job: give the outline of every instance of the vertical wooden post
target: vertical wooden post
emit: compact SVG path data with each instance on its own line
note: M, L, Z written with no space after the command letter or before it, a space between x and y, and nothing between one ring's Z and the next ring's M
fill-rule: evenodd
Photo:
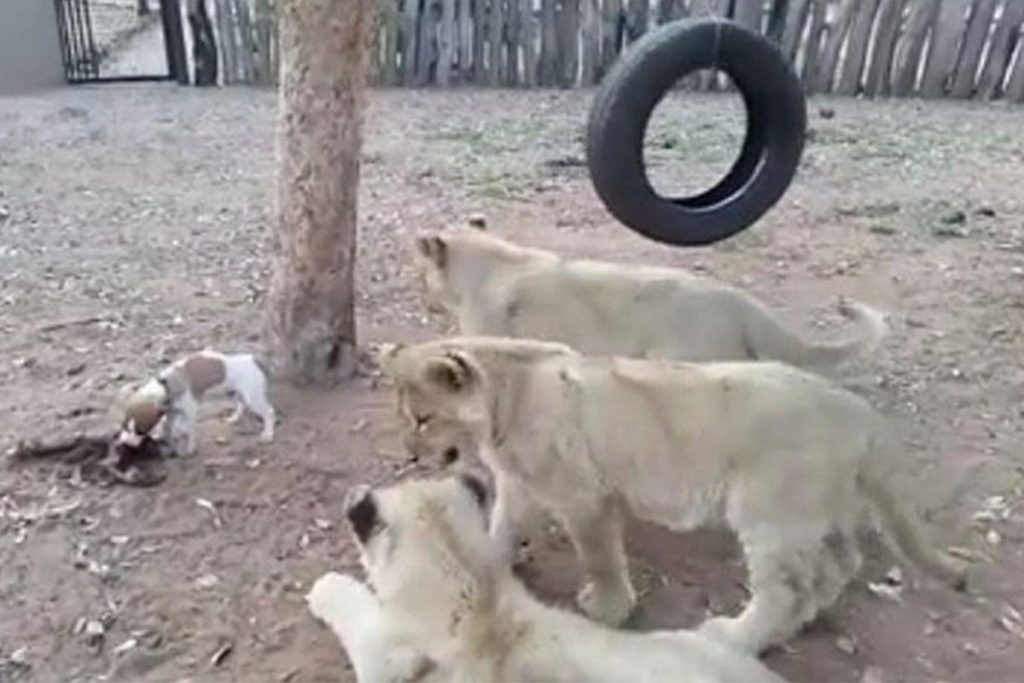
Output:
M978 81L977 90L979 97L986 99L992 99L1000 94L1005 76L1013 54L1014 40L1019 34L1024 18L1024 2L1010 0L1003 8L1003 12L992 38L986 64Z
M274 268L269 298L268 338L273 368L280 375L298 383L331 384L352 374L356 367L356 325L354 305L354 270L356 250L358 190L370 29L377 9L376 0L277 0L282 67L278 127L278 193Z
M996 7L996 0L976 0L963 41L960 58L957 70L954 76L950 92L953 97L963 99L971 97L974 92L977 74L983 51L990 32L993 17Z
M490 0L489 32L488 36L489 42L489 63L487 84L495 87L501 83L502 71L503 34L504 24L504 0Z
M892 93L899 96L907 96L915 90L928 34L934 27L940 5L940 0L919 0L913 7L903 36L897 49L896 71Z
M438 60L436 72L436 83L441 86L449 86L451 67L455 51L455 0L442 0L440 23L438 34Z
M958 48L964 33L968 13L973 0L942 0L940 9L931 40L930 56L925 71L921 87L921 95L925 97L939 97L945 94L947 82L955 70L960 52Z

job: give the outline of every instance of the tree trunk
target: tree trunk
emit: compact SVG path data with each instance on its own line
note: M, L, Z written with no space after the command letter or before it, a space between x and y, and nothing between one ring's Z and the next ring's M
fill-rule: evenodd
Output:
M988 99L992 99L1000 95L1008 66L1013 55L1014 40L1024 20L1024 2L1010 0L1004 7L1002 16L991 41L991 45L986 64L979 80L977 88L979 96Z
M826 31L826 25L825 21L828 5L827 0L811 0L810 17L801 70L801 78L805 92L814 93L818 82L818 72ZM797 53L794 53L794 61L799 50L799 38L797 44Z
M485 56L485 46L487 31L487 0L473 0L473 77L475 85L483 85L486 81Z
M398 81L398 69L397 58L399 47L399 10L397 0L388 0L380 10L383 16L383 48L381 82L387 86L396 85Z
M893 88L893 94L900 97L910 95L915 89L929 31L933 29L940 6L940 0L919 0L914 6L905 32L900 42L896 64L896 73Z
M850 31L850 35L844 67L836 93L843 95L856 95L859 89L866 59L874 21L880 0L867 0L860 6L860 11L855 18Z
M947 82L956 67L960 50L958 46L964 33L967 14L973 0L942 0L939 14L931 40L930 55L921 88L921 95L925 97L940 97L945 94Z
M435 0L425 0L419 19L418 34L418 47L416 77L416 84L421 86L430 84L432 69L435 65L437 53L437 25L438 13L435 8Z
M276 245L269 303L268 338L274 370L281 376L301 384L315 383L329 385L352 374L356 366L356 325L354 307L354 273L357 224L357 202L370 28L377 8L376 0L277 0L282 68L279 107Z
M243 82L249 84L253 83L255 79L254 74L255 70L253 60L253 35L248 0L235 0L238 25L239 43L238 56L243 75Z
M689 6L694 18L704 18L714 16L726 16L730 4L729 0L699 0ZM685 87L694 87L705 90L717 81L718 72L710 73L705 71L686 78L683 83Z
M137 16L146 16L150 14L150 8L149 10L148 0L137 0Z
M520 24L521 16L517 0L508 0L505 13L506 25L506 30L504 46L505 72L504 83L511 88L519 84L519 76Z
M896 42L901 25L905 0L883 0L879 10L878 25L873 51L874 54L869 68L865 85L865 91L872 96L880 95L887 96L891 90L891 71Z
M451 67L455 50L455 37L456 33L455 20L455 0L442 0L439 36L438 61L436 75L436 83L441 86L448 86L450 82Z
M843 0L837 11L836 19L830 31L827 42L823 50L820 68L817 75L816 91L824 93L830 90L835 76L842 48L855 13L860 7L862 0Z
M960 61L951 89L951 95L956 98L966 99L972 96L974 92L977 74L983 51L990 32L993 17L996 7L996 0L977 0L966 31L961 52Z

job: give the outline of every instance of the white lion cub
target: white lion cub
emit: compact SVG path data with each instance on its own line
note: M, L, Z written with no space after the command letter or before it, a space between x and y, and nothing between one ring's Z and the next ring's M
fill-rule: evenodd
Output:
M554 514L566 527L577 548L586 581L577 599L584 612L606 623L620 624L636 604L621 539L623 511L682 532L707 523L727 523L737 534L745 554L752 597L739 617L716 617L702 627L755 653L789 638L820 611L832 605L862 562L855 533L869 508L876 512L901 551L921 568L958 586L964 581L960 565L923 542L917 525L892 495L877 465L890 456L883 421L863 399L817 376L780 363L691 363L584 357L562 344L489 337L463 337L394 348L385 354L382 366L394 380L405 445L413 455L453 462L463 455L479 455L495 474L496 496L491 529L507 559L532 503Z
M801 367L821 370L873 349L889 330L882 314L862 304L839 300L839 311L856 324L857 334L845 340L808 340L779 322L779 315L746 293L729 285L677 269L564 259L548 251L516 245L476 229L458 228L417 238L416 244L431 308L448 308L455 314L461 334L506 336L561 342L588 354L700 361L725 360L777 360Z
M360 683L380 682L447 681L462 683L498 683L658 682L671 681L762 683L783 681L754 657L696 633L685 631L634 633L611 630L573 614L540 604L512 575L508 566L497 562L485 520L486 491L481 481L466 474L458 478L407 482L374 491L365 486L353 490L346 501L347 515L369 578L370 587L349 576L331 572L316 580L307 597L310 610L334 631L348 655Z

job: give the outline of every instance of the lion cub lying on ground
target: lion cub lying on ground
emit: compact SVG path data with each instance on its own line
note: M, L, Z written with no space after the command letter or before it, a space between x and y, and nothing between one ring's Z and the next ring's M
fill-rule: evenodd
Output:
M467 476L431 481L411 481L375 491L362 486L351 493L346 503L347 513L372 589L349 576L329 572L316 581L306 599L312 612L331 627L349 656L360 683L418 681L577 683L581 681L647 682L682 681L754 683L783 681L753 657L690 631L631 633L610 630L570 613L542 605L512 575L507 565L496 563L491 539L487 536L485 518L486 491L479 481Z
M888 331L883 315L862 304L840 301L839 311L857 324L857 335L842 341L808 341L782 324L777 314L741 290L707 278L700 278L682 270L581 260L567 260L543 250L519 246L474 229L461 228L419 238L416 243L432 307L449 307L456 316L461 333L531 338L565 343L584 353L699 361L724 360L777 360L801 367L823 369L874 348Z
M491 529L508 560L531 502L555 514L565 525L576 546L586 579L577 600L586 613L610 625L624 621L636 603L622 543L623 510L682 532L708 522L725 522L737 533L745 555L753 595L737 618L716 617L701 627L755 653L787 639L835 600L862 563L855 533L868 507L877 512L901 551L923 569L953 584L963 583L962 569L953 559L928 547L877 471L875 462L890 455L881 418L860 398L816 376L778 363L687 363L585 357L560 344L486 337L464 337L393 348L382 358L385 371L394 379L406 448L419 457L437 456L450 464L464 454L478 454L493 471L497 490Z

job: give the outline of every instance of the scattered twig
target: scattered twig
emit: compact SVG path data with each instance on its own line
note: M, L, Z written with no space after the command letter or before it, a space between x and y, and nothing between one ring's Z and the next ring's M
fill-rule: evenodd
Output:
M75 327L89 325L104 322L112 322L113 320L108 316L91 316L87 317L56 322L47 324L42 326L37 329L37 333L47 333L71 327Z

